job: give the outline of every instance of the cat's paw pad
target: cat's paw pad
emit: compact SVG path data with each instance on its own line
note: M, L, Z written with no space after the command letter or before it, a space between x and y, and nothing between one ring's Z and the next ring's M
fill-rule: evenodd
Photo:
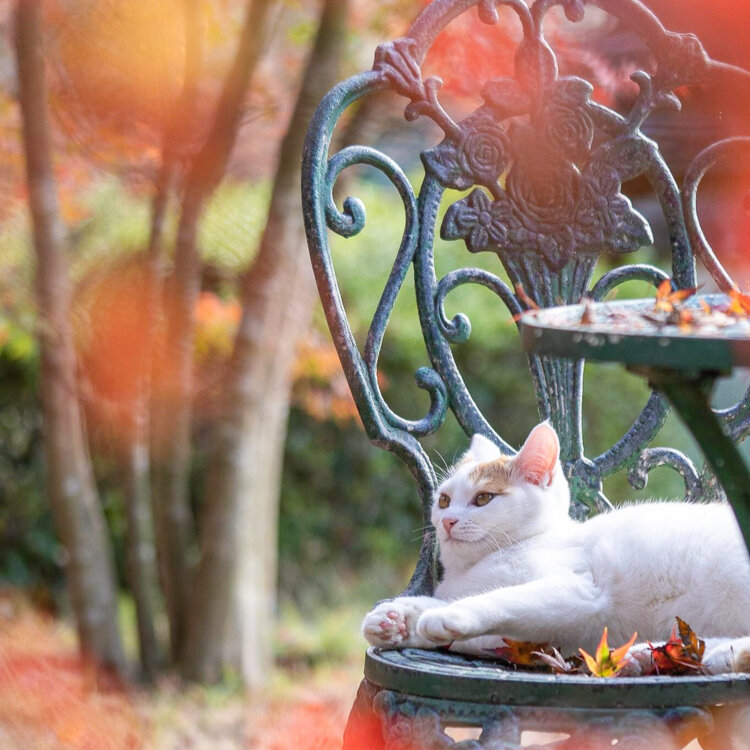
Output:
M422 615L417 624L417 631L418 635L430 642L440 645L445 645L457 640L473 636L479 634L477 621L475 616L468 610L453 606L455 607L443 607L429 610Z
M414 644L408 643L415 630L417 621L423 609L418 603L404 597L384 602L379 605L364 618L362 632L365 638L371 645L383 648L396 648Z
M362 626L363 635L370 644L379 647L396 647L408 637L407 625L404 613L395 608L385 611L374 610L366 616Z

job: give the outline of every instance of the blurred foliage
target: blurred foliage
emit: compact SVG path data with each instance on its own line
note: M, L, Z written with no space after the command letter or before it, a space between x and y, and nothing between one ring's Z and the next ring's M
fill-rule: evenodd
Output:
M41 591L45 586L58 587L62 577L60 565L62 561L45 492L42 446L41 419L36 394L37 371L38 367L35 342L29 330L19 325L17 318L11 315L7 305L0 309L0 453L0 578L14 584Z
M223 275L230 276L245 269L253 258L252 249L256 247L260 239L264 226L270 194L270 185L265 182L253 185L244 182L225 180L214 193L201 219L199 238L199 244L204 262Z
M361 427L319 310L313 331L299 348L285 459L280 516L280 584L285 621L325 606L337 607L355 600L365 602L396 593L405 585L418 554L424 521L412 477L395 457L370 445ZM62 562L44 496L40 420L35 398L36 352L33 336L33 312L26 294L9 295L10 278L28 277L20 254L5 255L0 282L0 377L4 385L0 397L0 576L22 584L59 584ZM217 192L201 226L201 247L207 267L197 313L199 403L197 417L196 479L203 459L200 434L212 416L209 386L229 348L238 317L234 280L248 262L268 195L266 184L229 183ZM510 315L486 289L466 286L453 291L447 303L447 314L466 313L474 326L469 342L454 347L454 355L473 396L491 423L511 445L519 445L538 418L526 362ZM91 301L128 310L138 303L132 297L133 256L146 242L148 205L111 177L82 197L86 217L77 224L73 256L80 305L91 314ZM367 205L368 221L361 235L350 240L334 239L334 255L342 292L357 340L362 344L401 239L403 209L397 197L375 179L357 182L355 192ZM412 419L424 416L430 404L427 395L415 387L413 372L429 363L421 338L411 274L404 283L383 343L380 364L383 395L396 412ZM645 401L648 392L641 380L627 375L619 367L588 366L585 376L584 431L588 455L597 455L623 434ZM113 439L104 425L94 437L96 470L119 561L122 557L125 522L112 451ZM451 414L440 431L423 442L437 468L452 464L468 442ZM606 488L612 499L681 495L681 480L670 470L658 470L646 491L634 492L621 475L609 480ZM479 265L499 273L498 257L488 253L469 256L461 243L436 240L435 253L439 276L463 265ZM323 643L305 651L293 634L280 643L280 659L297 660L299 651L327 655L331 649ZM104 300L91 294L109 273L124 283L125 298ZM683 432L670 422L662 436L664 444L689 447ZM653 294L647 284L633 283L620 290L620 296ZM20 221L13 232L5 225L10 248L24 229ZM114 334L107 329L99 332L112 351ZM642 261L653 261L653 251L644 251ZM202 495L196 484L193 497Z

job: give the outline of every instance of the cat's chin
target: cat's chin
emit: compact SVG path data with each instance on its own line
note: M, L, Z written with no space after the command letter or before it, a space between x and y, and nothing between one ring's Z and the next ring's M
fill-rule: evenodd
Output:
M475 539L462 539L451 536L452 537L448 537L441 542L442 545L474 545L480 543L486 537L482 537Z

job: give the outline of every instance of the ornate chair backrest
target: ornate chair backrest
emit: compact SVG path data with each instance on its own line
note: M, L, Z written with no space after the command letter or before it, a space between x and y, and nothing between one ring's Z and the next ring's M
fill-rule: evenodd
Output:
M377 47L373 69L342 82L323 100L310 126L303 162L303 201L311 257L327 320L366 431L375 444L400 456L417 480L426 519L436 483L435 472L419 440L439 429L450 408L467 435L482 432L509 454L514 451L481 415L459 372L450 346L467 340L471 328L465 315L448 318L443 305L448 294L461 284L479 284L493 291L515 316L527 307L577 303L586 295L597 301L625 280L640 279L658 285L669 278L676 289L696 286L695 252L724 291L734 287L700 232L694 197L704 172L730 149L747 147L749 139L726 139L703 151L689 167L681 191L657 144L640 130L654 110L681 107L675 88L695 84L748 87L749 73L709 59L694 36L667 32L654 15L636 0L537 0L528 6L521 0L435 0L423 10L405 37ZM683 475L689 497L701 491L701 478L689 458L673 450L647 448L663 424L667 409L662 399L653 393L624 437L599 456L585 458L581 425L582 361L531 357L530 366L541 418L549 418L560 436L562 461L572 489L572 513L579 518L609 505L601 490L603 478L627 465L634 483L656 465L670 464ZM351 238L365 225L365 208L357 198L347 197L340 212L331 193L342 169L362 163L380 170L398 190L407 216L400 246L361 353L350 329L329 252L328 230ZM649 50L653 71L632 73L639 91L624 114L594 100L592 84L578 76L559 74L557 56L543 34L544 17L558 4L570 22L581 22L587 4L605 10L638 36ZM456 122L439 100L440 79L422 77L421 65L436 36L452 19L475 6L483 23L496 24L503 5L519 18L522 31L515 54L515 74L482 82L482 106ZM444 131L444 140L421 153L425 174L418 196L401 168L386 155L370 147L351 146L329 155L332 131L343 112L359 98L387 88L406 98L405 120L429 117ZM424 343L433 366L416 372L417 383L431 395L428 415L412 422L394 413L382 397L377 379L378 355L393 305L412 266ZM626 254L652 243L651 227L622 192L622 183L637 178L646 179L664 215L671 243L672 275L644 264L621 265L591 284L601 252ZM437 278L433 254L438 209L447 189L470 192L450 205L438 230L443 239L463 241L470 252L496 252L511 283L481 268L462 268ZM427 533L410 593L431 590L434 549ZM749 430L745 408L727 411L727 421L737 437Z

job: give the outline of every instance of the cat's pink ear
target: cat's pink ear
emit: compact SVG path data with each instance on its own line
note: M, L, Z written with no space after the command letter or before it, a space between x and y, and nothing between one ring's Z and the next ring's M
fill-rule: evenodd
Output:
M535 427L514 459L516 470L530 483L544 487L548 486L552 481L558 462L560 449L557 434L548 422L543 422Z
M477 433L473 437L470 445L469 452L474 460L482 463L492 461L500 457L501 452L497 445L483 435Z

